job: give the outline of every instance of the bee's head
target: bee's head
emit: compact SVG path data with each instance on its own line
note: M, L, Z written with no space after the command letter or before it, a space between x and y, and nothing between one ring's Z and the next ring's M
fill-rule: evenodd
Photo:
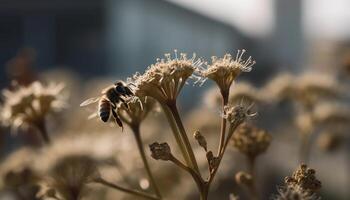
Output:
M117 81L113 84L117 87L125 87L125 85L123 81L117 80L119 81Z

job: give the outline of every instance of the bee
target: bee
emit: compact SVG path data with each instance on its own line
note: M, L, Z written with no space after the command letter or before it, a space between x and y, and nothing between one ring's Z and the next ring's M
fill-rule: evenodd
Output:
M96 113L89 117L90 118L94 117L98 115L100 119L104 122L108 122L112 115L115 121L122 129L123 131L123 125L117 111L118 108L121 103L125 105L126 109L128 106L126 102L126 99L133 96L134 94L130 88L130 84L126 84L125 82L121 81L116 81L114 84L102 90L101 94L103 94L99 97L96 97L90 98L81 103L80 106L86 106L96 102L99 102L98 107L98 113Z

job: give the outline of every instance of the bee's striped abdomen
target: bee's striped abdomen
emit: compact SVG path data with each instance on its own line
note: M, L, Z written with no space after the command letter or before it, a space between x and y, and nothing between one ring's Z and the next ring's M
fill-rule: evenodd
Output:
M102 98L99 103L99 115L100 117L103 122L107 122L110 117L111 110L111 106L109 100L105 98Z

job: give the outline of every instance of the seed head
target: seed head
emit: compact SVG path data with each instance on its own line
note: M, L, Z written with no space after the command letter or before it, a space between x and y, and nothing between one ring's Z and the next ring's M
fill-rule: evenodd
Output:
M206 68L199 68L198 72L204 79L208 78L216 82L219 87L221 91L229 91L230 87L234 81L241 72L247 72L251 71L252 67L255 63L250 56L247 60L243 60L243 55L246 50L238 50L235 58L233 58L231 54L225 54L223 58L212 57L211 64Z
M169 101L175 101L182 88L186 81L192 74L196 68L201 66L203 63L200 59L196 59L195 53L191 59L188 59L186 54L181 53L179 58L177 55L177 51L175 49L175 58L172 58L170 54L165 54L166 59L158 59L156 63L148 67L144 74L136 74L128 81L134 84L136 89L134 93L138 96L149 96L154 98L161 103L166 103Z
M252 125L247 123L242 123L244 124L241 124L233 135L231 139L232 145L236 148L241 152L250 158L254 158L259 155L265 152L269 146L271 141L271 137L265 130L257 128L256 127Z
M63 85L61 84L56 85L52 83L46 86L39 82L35 82L30 85L26 87L17 87L14 91L6 90L2 91L5 98L3 107L1 109L1 120L4 125L11 126L15 131L19 128L27 128L34 125L35 126L49 115L49 114L60 111L65 105L65 97L62 93Z
M222 117L226 119L232 124L239 124L246 120L247 118L252 117L256 115L256 113L251 114L250 111L250 109L251 108L240 105L235 106L229 105L228 105L224 107L224 112L222 115Z
M271 199L276 200L320 200L321 198L316 195L309 192L307 192L301 189L300 187L296 186L285 186L287 187L282 187L278 189L278 194Z
M57 195L63 199L68 200L74 200L81 199L86 185L87 184L99 178L100 176L98 171L96 162L88 156L69 156L60 159L49 171L49 179L45 180L44 185L50 190L54 190Z
M159 159L162 160L166 161L171 160L172 156L170 146L166 143L162 143L154 142L153 144L149 145L149 147L151 151L151 155L154 159L159 160Z
M302 190L307 191L313 193L317 191L321 188L321 182L316 178L315 173L316 173L314 169L308 168L307 165L303 164L299 166L299 168L292 174L294 175L285 178L285 184L289 186L297 186L301 188Z

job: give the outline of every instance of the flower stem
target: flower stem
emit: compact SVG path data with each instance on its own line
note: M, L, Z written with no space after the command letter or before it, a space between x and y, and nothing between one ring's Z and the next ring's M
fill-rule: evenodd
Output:
M158 185L157 185L152 172L150 168L149 164L147 160L141 137L140 132L140 126L138 123L137 125L131 126L133 132L136 140L138 149L143 162L145 168L152 186L155 192L157 197L160 199L162 199Z
M191 162L187 152L186 149L185 145L182 140L174 118L171 112L167 106L161 104L164 112L167 118L172 130L172 132L180 149L183 156L187 165L191 166Z
M141 197L148 199L155 200L159 200L159 198L158 197L154 197L150 195L143 192L137 191L138 190L129 189L125 188L109 182L107 181L102 178L99 178L94 181L94 182L99 183L106 186L117 190L122 191L126 193Z
M200 193L200 200L207 200L208 192L207 182L204 181L200 175L196 173L193 169L186 166L180 161L173 156L172 156L171 160L173 163L187 172L191 175L197 186Z
M169 107L174 118L180 134L183 141L191 162L191 165L198 174L200 174L199 168L197 162L192 148L188 138L184 127L177 109L176 105L176 101L171 102L173 103L168 104L168 108Z
M300 148L299 153L299 162L302 163L308 164L309 160L310 151L311 149L310 138L311 136L306 133L302 133L301 140Z
M249 172L252 177L252 184L250 188L248 189L250 189L250 193L252 200L256 200L259 199L259 195L256 187L256 180L257 176L256 178L255 163L255 159L257 158L253 157L247 157L248 161L248 164Z
M38 129L43 140L46 144L50 144L51 142L50 138L49 137L45 123L45 119L42 119L41 121L40 119L36 125Z
M218 156L222 153L224 146L225 140L226 124L226 118L222 117L221 126L220 141L217 156ZM228 102L229 92L229 90L225 91L221 90L222 100L222 112L224 112L224 109Z

